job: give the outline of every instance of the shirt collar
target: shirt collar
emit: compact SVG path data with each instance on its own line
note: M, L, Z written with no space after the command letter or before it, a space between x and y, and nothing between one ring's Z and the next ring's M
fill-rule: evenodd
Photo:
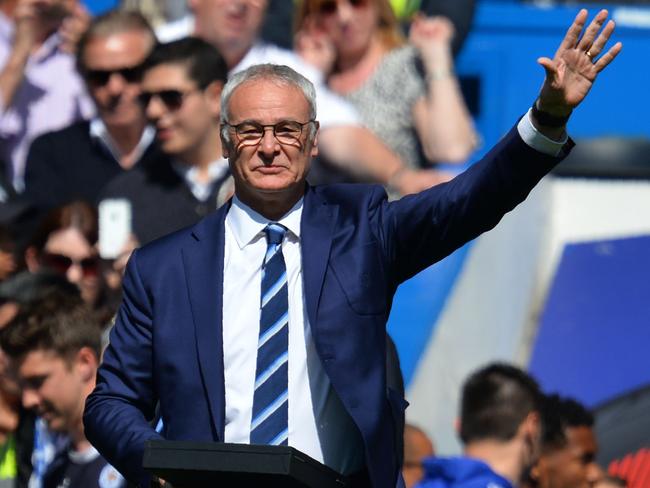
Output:
M114 141L105 125L101 119L97 117L95 117L90 121L89 130L91 138L98 141L108 150L115 160L119 162L121 158L121 155ZM138 143L134 151L135 161L139 161L144 153L154 140L155 136L155 129L149 125L147 125L144 130Z
M235 195L228 215L230 226L236 241L241 249L263 235L264 228L272 221L258 213L243 203ZM278 222L289 230L289 234L293 236L296 240L300 240L300 226L303 207L303 198L301 198Z
M208 199L212 192L213 184L225 176L229 169L228 161L222 157L211 162L208 167L208 182L201 182L198 177L199 169L195 166L177 161L172 161L172 166L175 172L182 178L196 198L200 201L204 201Z

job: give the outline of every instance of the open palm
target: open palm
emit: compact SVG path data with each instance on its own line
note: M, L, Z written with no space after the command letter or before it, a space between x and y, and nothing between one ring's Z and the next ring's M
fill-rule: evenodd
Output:
M581 37L588 15L587 10L583 9L579 12L555 54L553 59L543 57L538 59L538 63L543 66L546 72L546 77L539 98L539 106L544 110L557 115L564 115L570 113L585 97L591 88L598 74L609 65L622 49L622 45L619 41L607 51L603 53L604 48L614 29L615 25L612 19L606 23L608 14L607 10L601 10L591 22Z

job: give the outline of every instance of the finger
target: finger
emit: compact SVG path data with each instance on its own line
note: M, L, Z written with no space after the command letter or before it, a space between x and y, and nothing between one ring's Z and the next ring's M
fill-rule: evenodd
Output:
M540 57L542 58L538 58L537 63L543 67L546 73L546 78L552 78L556 75L557 71L556 63L549 58L545 57Z
M607 10L603 9L598 13L589 25L577 46L578 50L587 51L589 50L602 26L607 18L608 14Z
M578 41L579 36L583 29L587 18L588 13L586 9L581 9L575 18L572 24L567 31L565 36L555 54L555 58L562 52L575 47Z
M615 22L611 19L605 26L601 33L588 50L589 54L592 59L596 58L603 50L613 31L615 27Z
M622 42L617 42L609 51L602 55L594 65L597 71L600 72L611 63L616 56L621 52L622 48Z

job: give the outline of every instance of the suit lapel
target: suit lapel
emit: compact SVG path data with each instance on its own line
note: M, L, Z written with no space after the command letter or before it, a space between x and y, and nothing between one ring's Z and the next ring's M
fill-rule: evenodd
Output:
M330 252L334 227L338 213L338 206L326 203L310 186L305 195L303 213L301 223L301 245L303 278L309 323L315 326L320 297Z
M196 225L192 233L194 240L182 249L195 332L197 352L201 374L215 428L220 440L224 440L225 416L225 400L222 323L224 241L224 221L231 203L227 203L216 212Z

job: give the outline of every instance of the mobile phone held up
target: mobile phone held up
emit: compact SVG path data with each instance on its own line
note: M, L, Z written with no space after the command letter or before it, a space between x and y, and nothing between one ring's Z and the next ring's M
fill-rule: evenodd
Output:
M127 199L106 199L99 203L99 253L102 259L117 259L124 250L132 231L132 217L131 204Z

